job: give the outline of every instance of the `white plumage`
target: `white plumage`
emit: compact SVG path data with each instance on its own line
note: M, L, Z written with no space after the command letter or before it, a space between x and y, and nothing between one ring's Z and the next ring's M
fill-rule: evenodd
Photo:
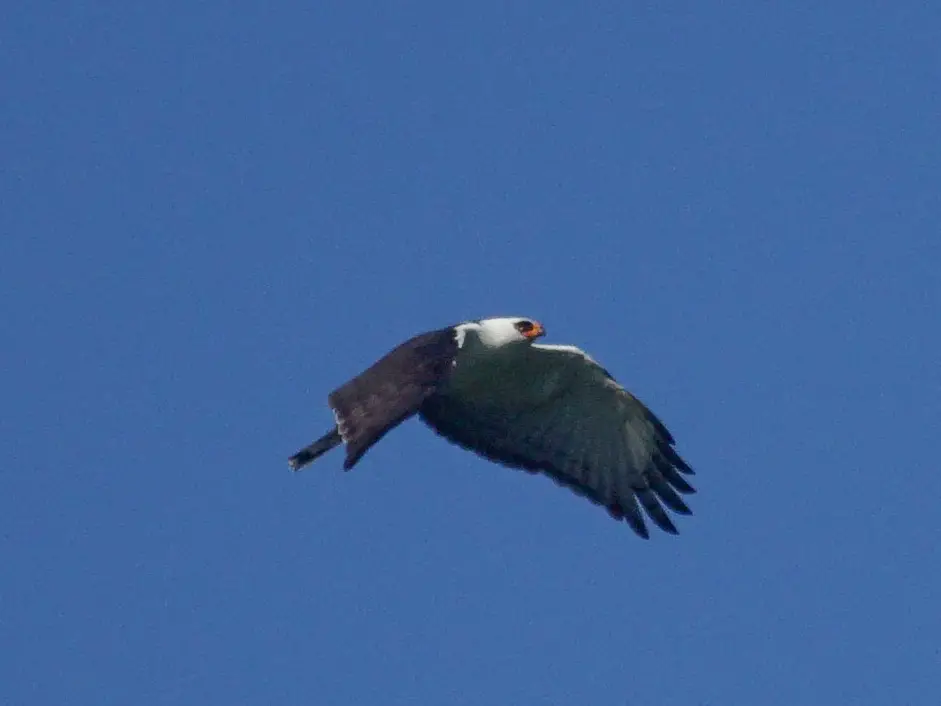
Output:
M292 467L299 468L342 441L348 446L345 468L351 468L367 449L392 428L415 413L438 434L482 456L505 465L542 473L607 509L614 518L626 520L639 536L648 537L640 506L662 530L677 533L663 505L681 514L691 514L679 495L695 492L682 476L693 471L673 450L673 438L662 423L640 402L585 353L574 346L534 344L545 333L541 325L525 317L503 317L470 322L416 336L402 344L355 379L333 392L328 399L337 419L337 428L291 458Z

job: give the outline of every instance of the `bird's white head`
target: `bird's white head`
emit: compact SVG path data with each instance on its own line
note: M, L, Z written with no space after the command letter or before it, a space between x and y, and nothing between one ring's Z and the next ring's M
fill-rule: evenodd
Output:
M545 334L545 328L535 320L524 317L500 317L484 319L474 322L468 322L457 327L460 338L467 334L471 334L484 346L491 348L501 347L505 345L531 343Z

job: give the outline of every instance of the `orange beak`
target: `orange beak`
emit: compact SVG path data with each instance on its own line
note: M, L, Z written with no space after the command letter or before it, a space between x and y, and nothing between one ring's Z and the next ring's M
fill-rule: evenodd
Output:
M545 329L541 324L537 322L533 322L533 328L526 332L524 335L527 339L535 339L544 335L545 335Z

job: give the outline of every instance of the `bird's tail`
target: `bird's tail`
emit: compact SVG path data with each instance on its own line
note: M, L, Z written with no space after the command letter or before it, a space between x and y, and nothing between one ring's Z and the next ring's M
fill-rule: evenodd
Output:
M329 450L342 443L342 439L336 427L322 437L299 451L289 458L289 464L292 470L296 471L301 469Z

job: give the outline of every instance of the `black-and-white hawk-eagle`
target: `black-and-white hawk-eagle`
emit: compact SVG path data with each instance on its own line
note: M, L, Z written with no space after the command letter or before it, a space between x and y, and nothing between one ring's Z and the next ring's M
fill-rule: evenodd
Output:
M694 472L674 449L674 439L665 426L642 402L616 382L610 374L583 351L573 346L535 344L546 332L540 323L524 317L503 317L471 321L418 335L396 347L372 366L327 396L337 422L332 430L288 459L296 471L336 446L346 444L345 470L351 469L369 448L395 427L415 414L443 438L503 465L543 474L606 509L613 518L626 521L639 536L650 537L641 510L660 528L675 535L677 531L664 507L684 516L692 513L680 496L696 492L684 477Z

